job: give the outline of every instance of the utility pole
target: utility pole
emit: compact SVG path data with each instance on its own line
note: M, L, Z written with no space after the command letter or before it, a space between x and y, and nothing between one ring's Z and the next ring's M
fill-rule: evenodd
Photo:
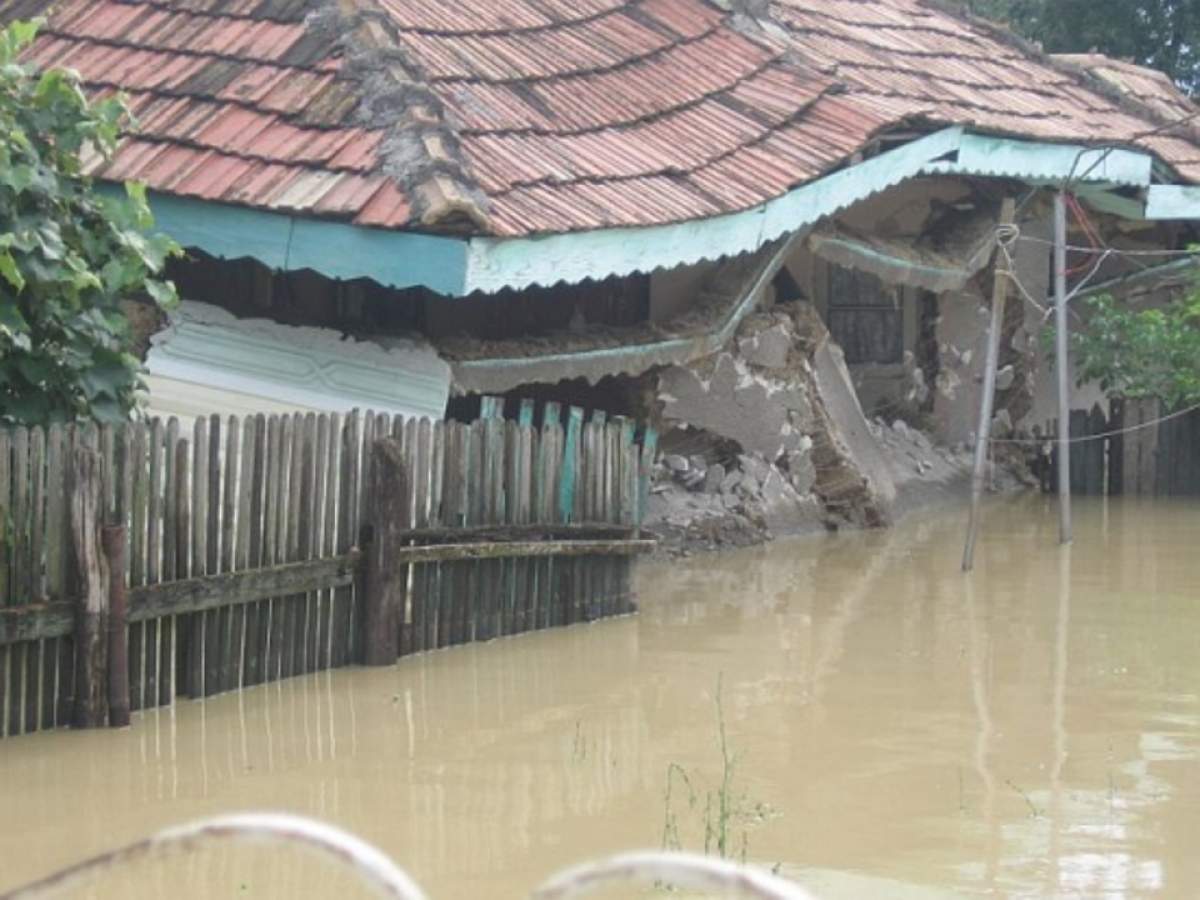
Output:
M982 498L994 405L1001 334L1009 285L1009 275L999 249L999 243L1002 238L998 234L991 312L978 426L976 432L971 488L970 516L962 566L964 572L970 572L974 565L974 552L980 524ZM999 227L1011 226L1015 219L1015 200L1006 198L1002 203Z
M1061 190L1055 194L1054 211L1055 244L1054 251L1056 350L1055 364L1057 379L1058 419L1057 463L1059 501L1060 541L1063 545L1072 541L1070 473L1070 397L1069 390L1070 364L1068 350L1067 295L1066 287L1067 249L1066 205L1065 192Z

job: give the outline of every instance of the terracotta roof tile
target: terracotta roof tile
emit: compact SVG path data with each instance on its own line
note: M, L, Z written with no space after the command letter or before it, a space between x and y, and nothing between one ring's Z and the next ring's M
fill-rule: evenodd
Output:
M1107 90L1069 66L1030 54L1000 32L916 0L769 0L769 21L758 24L702 0L354 0L370 17L348 19L337 0L67 0L52 7L48 24L26 56L38 65L74 67L96 96L124 90L138 123L113 160L90 162L99 177L142 180L154 189L221 202L331 217L375 227L408 228L439 224L443 200L448 214L473 209L474 229L504 235L674 222L748 209L843 165L884 131L961 124L996 133L1056 141L1116 141L1153 151L1185 180L1200 180L1200 142L1190 127L1148 137L1146 133L1196 109L1158 73L1091 57L1068 60L1109 81ZM0 0L0 21L28 8L31 0ZM1114 87L1136 105L1114 99Z

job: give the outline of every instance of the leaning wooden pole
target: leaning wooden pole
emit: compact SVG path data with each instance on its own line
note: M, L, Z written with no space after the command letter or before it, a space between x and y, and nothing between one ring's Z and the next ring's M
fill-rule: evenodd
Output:
M411 509L410 480L401 445L393 438L377 440L368 450L372 455L371 477L369 486L370 520L372 534L367 556L363 645L364 663L369 666L387 666L396 663L400 648L400 630L404 610L408 569L399 559L399 552L405 545L404 532L411 528Z
M76 678L73 723L78 728L95 728L104 726L107 716L107 621L108 605L106 563L99 549L99 535L101 492L101 457L96 450L85 445L76 448L72 460L71 509L71 526L80 590L75 637Z
M1064 192L1060 191L1055 196L1054 210L1055 248L1054 254L1056 346L1055 366L1057 379L1058 419L1057 464L1060 530L1060 542L1064 544L1072 542L1070 470L1070 415L1068 334L1066 279L1067 253L1066 201Z
M126 570L126 529L124 525L111 525L103 527L102 542L107 565L109 586L108 595L109 603L107 628L108 648L108 691L109 725L113 727L124 727L130 725L130 684L128 668L128 620L127 595L124 574Z
M968 529L962 564L964 573L973 570L975 548L979 531L992 419L994 412L995 394L1001 334L1009 285L1009 275L1003 255L997 251L984 375L975 445L971 485L971 500ZM999 223L1000 228L1013 225L1015 217L1015 201L1006 198L1002 205Z

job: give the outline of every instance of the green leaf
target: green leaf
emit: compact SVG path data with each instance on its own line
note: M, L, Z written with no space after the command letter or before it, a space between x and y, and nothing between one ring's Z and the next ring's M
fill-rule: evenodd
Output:
M147 293L163 310L170 310L179 304L179 298L175 286L172 282L148 279L144 286Z
M0 277L4 278L17 293L24 291L26 280L9 251L0 252Z
M21 333L26 335L29 331L29 325L16 303L5 299L0 299L0 328L12 334Z

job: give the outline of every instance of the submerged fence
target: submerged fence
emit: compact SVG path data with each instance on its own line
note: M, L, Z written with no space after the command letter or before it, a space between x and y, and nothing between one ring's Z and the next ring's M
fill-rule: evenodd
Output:
M631 611L630 557L653 546L639 536L655 442L653 431L637 438L632 421L552 404L521 403L510 421L491 400L482 419L468 423L410 420L373 413L199 418L185 435L177 420L138 422L114 428L74 425L0 431L0 737L60 726L120 723L127 707L138 710L357 662L390 663L402 655Z
M1072 494L1098 496L1154 496L1175 497L1200 496L1200 409L1170 411L1157 399L1128 399L1112 398L1107 413L1097 404L1089 410L1072 410L1070 415L1071 459L1070 481ZM1054 490L1057 450L1050 437L1038 448L1035 466L1046 492ZM1043 435L1056 434L1057 422L1052 419L1044 425Z

